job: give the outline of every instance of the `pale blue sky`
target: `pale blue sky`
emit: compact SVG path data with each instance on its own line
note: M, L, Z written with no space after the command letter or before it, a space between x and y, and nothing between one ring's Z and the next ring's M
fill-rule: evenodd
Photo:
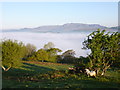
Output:
M23 28L36 27L44 25L59 25L67 23L81 23L94 24L98 24L106 26L117 26L118 24L118 3L116 2L6 2L2 3L2 23L3 29L8 29Z

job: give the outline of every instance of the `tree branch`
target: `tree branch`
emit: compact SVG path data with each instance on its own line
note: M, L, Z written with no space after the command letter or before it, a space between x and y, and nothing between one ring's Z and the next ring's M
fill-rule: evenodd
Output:
M6 68L2 65L2 67L4 71L8 71L11 67L11 64L10 67Z

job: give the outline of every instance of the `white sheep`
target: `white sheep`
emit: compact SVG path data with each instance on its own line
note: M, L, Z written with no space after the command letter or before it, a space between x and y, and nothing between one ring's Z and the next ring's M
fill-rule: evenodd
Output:
M90 71L89 69L85 69L88 76L89 78L89 76L93 76L96 77L96 72L94 71Z

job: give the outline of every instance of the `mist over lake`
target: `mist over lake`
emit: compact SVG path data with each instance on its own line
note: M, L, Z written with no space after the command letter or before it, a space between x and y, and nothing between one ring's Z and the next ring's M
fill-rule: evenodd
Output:
M67 50L72 49L76 52L76 56L78 57L81 56L85 56L91 51L87 50L82 50L81 48L83 47L82 43L84 40L85 38L86 40L86 36L90 34L93 31L82 31L80 32L64 33L49 33L51 32L46 33L30 32L4 32L0 33L0 36L2 36L2 39L9 39L21 41L25 44L29 43L35 45L37 48L37 50L41 48L43 48L44 44L48 43L49 42L53 42L55 45L55 47L61 49L63 52Z

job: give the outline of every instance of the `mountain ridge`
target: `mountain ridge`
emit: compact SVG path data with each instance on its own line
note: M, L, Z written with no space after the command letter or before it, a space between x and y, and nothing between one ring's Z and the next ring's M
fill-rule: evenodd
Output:
M83 30L81 31L88 30L94 30L92 31L99 29L105 30L103 29L108 30L117 30L117 27L109 27L103 26L99 24L90 24L76 23L65 23L67 24L59 25L46 25L33 28L27 28L15 29L11 31L24 31L37 32L63 32L76 31L80 31ZM10 31L11 30L4 30L6 31Z

